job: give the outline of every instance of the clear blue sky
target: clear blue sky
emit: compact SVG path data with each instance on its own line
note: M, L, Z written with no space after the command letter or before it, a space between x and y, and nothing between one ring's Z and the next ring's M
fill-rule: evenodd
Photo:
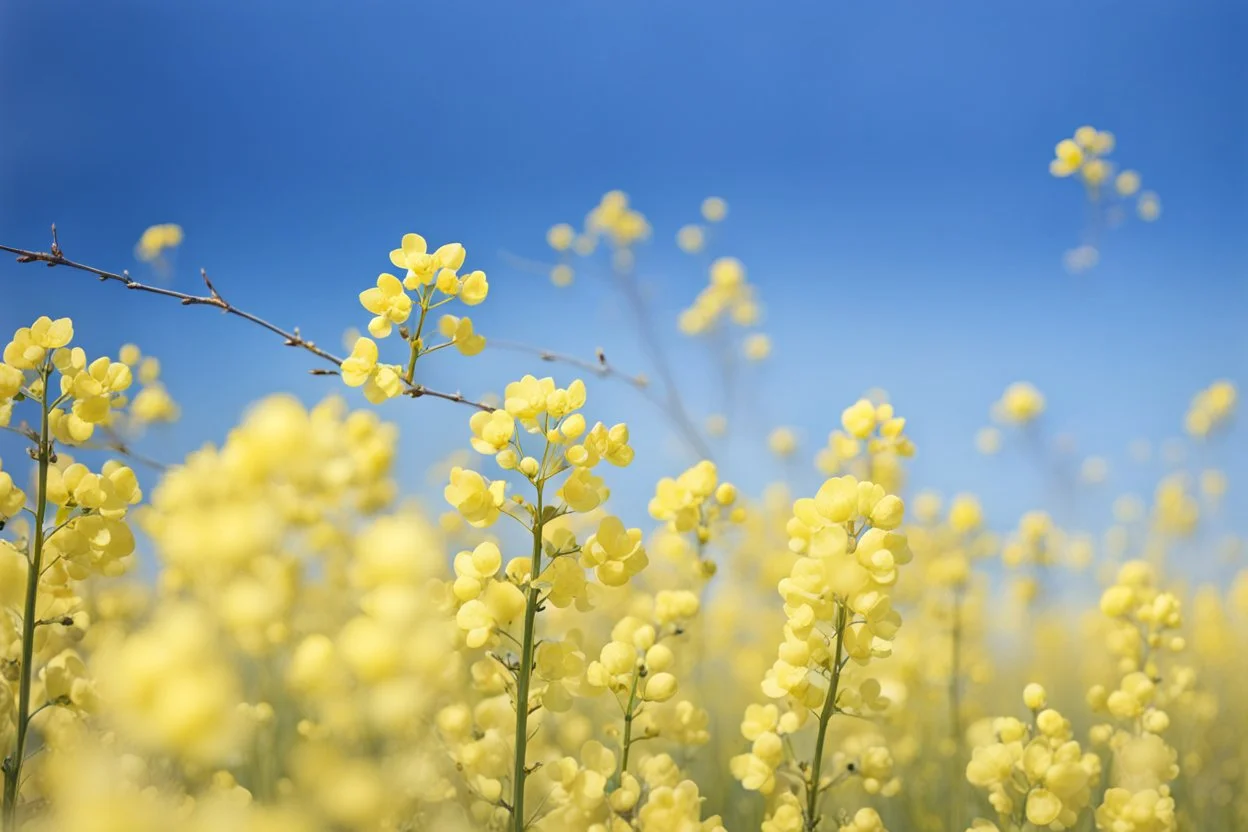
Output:
M105 267L136 269L131 247L147 224L178 221L187 231L172 285L194 291L203 265L233 302L337 346L342 330L368 320L354 298L374 280L401 233L417 230L434 242L460 240L491 279L491 299L473 316L486 334L589 355L601 344L620 365L642 367L623 317L590 280L561 295L544 280L509 267L501 252L544 257L543 232L556 220L577 222L606 189L624 188L657 229L639 260L665 330L706 278L671 240L708 193L723 195L732 206L717 251L741 257L761 291L777 353L767 375L752 380L772 419L796 426L813 452L844 406L872 385L888 389L920 446L914 484L986 490L993 518L1009 524L1042 494L1023 458L977 459L970 439L1005 384L1025 377L1049 394L1051 431L1074 430L1084 452L1109 456L1118 488L1147 489L1157 472L1121 464L1130 438L1175 436L1189 396L1218 376L1248 382L1246 254L1248 162L1248 13L1238 0L1103 2L595 2L34 2L11 0L0 11L0 243L44 248L54 219L68 255ZM225 432L249 402L276 388L313 400L339 385L303 375L311 361L238 322L57 271L0 263L0 329L9 332L40 314L73 315L86 345L102 351L133 340L163 356L171 389L189 411L184 422L148 445L167 459ZM1119 156L1163 196L1163 220L1116 231L1092 274L1074 278L1061 270L1061 253L1077 241L1082 211L1077 187L1046 175L1053 144L1084 122L1116 132ZM406 458L414 465L465 439L467 413L444 402L392 402L384 412L403 425ZM593 385L599 417L635 414L639 470L623 479L635 505L653 477L673 469L662 428L624 388ZM478 395L533 367L525 358L435 360L427 383ZM672 334L670 344L696 398L709 390L705 361ZM1233 482L1248 473L1247 442L1235 436L1226 448ZM740 445L726 463L745 476L761 455Z

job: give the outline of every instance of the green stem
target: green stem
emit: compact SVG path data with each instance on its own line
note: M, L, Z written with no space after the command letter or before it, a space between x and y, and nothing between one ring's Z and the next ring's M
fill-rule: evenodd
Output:
M843 635L848 619L848 607L843 603L838 603L836 618L835 652L832 668L832 674L826 699L819 717L815 751L812 762L810 779L807 785L806 832L815 832L821 819L817 813L820 788L821 772L827 729L831 718L835 712L835 704L842 667L843 645Z
M30 707L34 645L36 627L38 591L44 545L48 474L51 458L51 444L49 436L49 409L47 399L48 372L45 368L43 373L44 391L41 401L41 418L40 437L37 449L38 472L34 535L29 557L22 631L22 647L19 682L16 743L14 752L4 763L3 829L7 832L17 832L17 806L20 795L21 776L32 713Z
M524 791L527 774L526 761L528 732L529 694L534 661L536 616L540 605L540 591L536 584L542 568L543 494L543 481L539 479L536 485L537 491L533 532L533 548L530 584L526 605L516 698L516 725L514 745L513 796L511 809L513 832L523 832L525 827L524 810Z
M429 309L429 299L432 294L432 287L428 291L422 288L419 299L421 309L416 329L409 340L411 346L409 360L404 376L405 381L409 384L413 383L416 362L421 353L421 346L423 329Z
M620 769L620 782L628 767L629 755L632 743L632 733L633 723L636 713L636 704L637 690L641 674L639 669L634 671L629 697L624 719L625 724L622 747L622 757Z
M962 620L961 613L962 593L960 587L955 587L952 600L951 639L951 664L948 688L950 727L952 746L954 778L951 785L950 816L950 830L956 830L960 811L960 800L962 792L961 741L961 730L960 717Z

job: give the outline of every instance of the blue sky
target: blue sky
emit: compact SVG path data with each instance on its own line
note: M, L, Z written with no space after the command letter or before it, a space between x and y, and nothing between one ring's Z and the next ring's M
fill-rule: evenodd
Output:
M704 264L678 253L672 235L712 192L731 204L715 250L742 258L764 301L776 359L749 383L772 423L793 424L813 453L846 405L871 386L888 389L920 447L913 484L986 491L993 519L1008 524L1044 495L1021 453L987 461L973 454L971 438L1006 383L1028 378L1049 394L1048 430L1075 432L1082 452L1110 457L1115 489L1148 490L1161 467L1125 465L1129 440L1175 436L1189 396L1216 377L1248 381L1244 228L1248 227L1248 109L1245 105L1247 12L1234 0L1009 3L683 2L380 3L13 2L0 9L0 243L45 248L52 220L70 257L142 275L131 248L146 225L178 221L187 231L171 286L198 292L197 268L206 267L232 302L337 346L343 329L367 322L355 296L389 266L386 254L405 231L466 244L470 264L490 273L491 297L474 317L485 334L588 356L601 345L620 366L646 369L617 303L587 275L566 292L509 265L502 252L543 259L545 230L556 221L578 222L606 189L624 188L657 229L638 259L661 327L699 415L718 409L703 352L674 335L673 318L705 281ZM58 271L0 263L0 328L8 332L39 314L73 315L85 346L98 352L131 340L160 355L187 419L147 445L166 459L225 434L249 402L277 388L312 401L339 385L303 375L311 360L238 323ZM1077 278L1062 271L1061 254L1078 241L1082 212L1079 188L1046 174L1053 144L1085 122L1115 132L1121 162L1139 170L1164 201L1161 222L1128 224L1106 240L1098 269ZM633 421L640 463L620 481L635 509L655 477L676 467L665 429L626 388L596 383L591 416ZM403 426L405 462L414 469L466 438L465 412L447 403L392 402L384 412ZM426 382L477 396L536 366L525 357L487 354L474 360L437 355ZM769 466L756 441L736 443L723 461L743 478ZM1245 441L1232 436L1223 452L1233 483L1248 471ZM1227 508L1248 509L1241 490Z

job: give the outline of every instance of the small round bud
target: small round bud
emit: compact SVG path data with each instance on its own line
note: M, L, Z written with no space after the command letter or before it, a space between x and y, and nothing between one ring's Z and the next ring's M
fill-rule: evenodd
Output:
M1023 693L1023 699L1026 706L1033 711L1037 711L1042 709L1046 706L1047 700L1047 695L1044 687L1036 683L1031 683L1026 686Z
M653 675L646 680L643 698L648 701L661 702L666 701L674 696L677 690L677 681L675 676L666 672L661 672Z

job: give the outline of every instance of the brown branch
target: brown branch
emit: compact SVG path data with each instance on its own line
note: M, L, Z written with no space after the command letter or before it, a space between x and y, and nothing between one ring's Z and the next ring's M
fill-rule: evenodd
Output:
M596 351L596 361L592 362L574 356L558 353L519 342L503 341L491 339L486 344L487 348L492 348L531 354L546 362L567 364L581 369L602 378L615 378L648 394L651 389L649 380L642 374L629 374L613 366L607 360L604 352L600 347Z
M282 338L285 345L303 349L340 368L344 359L319 347L313 342L302 337L298 327L289 332L268 321L231 304L222 297L204 270L201 270L201 277L209 291L209 295L195 295L141 283L132 278L126 270L119 274L74 261L65 257L58 240L56 226L52 225L53 240L50 252L41 252L0 245L0 250L15 254L19 263L43 262L49 267L63 266L95 275L103 282L119 282L128 289L176 299L183 305L210 306L254 324ZM466 405L487 412L496 409L488 405L468 399L461 392L447 393L431 389L422 385L405 383L404 395L416 398L427 396ZM313 374L324 375L329 373L313 370Z

